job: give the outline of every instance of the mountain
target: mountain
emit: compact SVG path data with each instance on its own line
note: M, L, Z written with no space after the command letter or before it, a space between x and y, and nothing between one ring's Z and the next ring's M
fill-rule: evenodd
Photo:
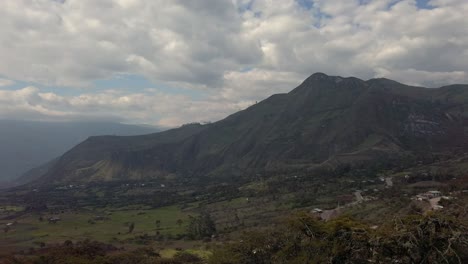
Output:
M269 173L311 169L326 165L362 162L371 162L388 158L424 155L428 153L441 153L468 150L468 85L454 85L431 89L406 85L387 79L373 79L366 81L352 77L346 78L316 73L309 77L299 86L287 94L276 94L246 109L215 123L204 125L194 124L163 132L149 135L124 137L112 136L91 137L64 154L37 183L81 182L160 178L168 176L233 178L265 172Z
M40 122L30 121L0 120L0 181L14 180L27 171L43 164L61 155L70 148L91 136L102 135L139 135L157 132L158 128L105 122L104 123L92 122Z

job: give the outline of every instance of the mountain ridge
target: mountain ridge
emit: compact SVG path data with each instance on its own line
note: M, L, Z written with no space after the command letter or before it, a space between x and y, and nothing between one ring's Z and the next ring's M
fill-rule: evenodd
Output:
M108 134L125 135L136 135L159 131L156 127L129 125L110 122L80 121L82 122L56 122L34 121L10 120L0 120L0 167L3 169L0 173L0 181L8 181L15 180L25 172L51 160L61 155L75 145L93 135L104 135Z
M263 171L271 172L302 168L307 169L316 167L334 159L351 161L372 160L376 158L412 154L427 151L444 152L454 148L467 149L468 144L465 133L468 114L463 106L468 103L468 85L452 85L432 89L406 85L387 79L373 79L366 81L353 77L329 76L323 73L315 73L290 92L273 95L262 101L212 124L202 125L190 125L160 133L135 137L92 137L66 153L38 182L80 182L134 179L163 179L169 175L184 177L238 177Z

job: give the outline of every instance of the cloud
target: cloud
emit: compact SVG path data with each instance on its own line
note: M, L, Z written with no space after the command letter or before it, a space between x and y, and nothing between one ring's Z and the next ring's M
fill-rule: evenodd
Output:
M218 94L217 92L217 96L225 100L244 102L252 102L276 93L284 93L289 92L293 88L299 85L302 80L303 76L295 73L287 72L270 71L254 69L252 71L240 72L235 71L231 72L226 72L224 76L224 86ZM255 86L255 90L251 88Z
M0 78L0 87L9 86L14 84L15 82L11 80Z
M63 96L50 92L42 92L38 87L30 86L17 90L0 90L0 118L9 118L13 113L17 118L31 120L58 120L62 121L71 120L109 120L128 123L144 123L157 125L165 127L172 127L191 122L206 122L218 120L233 112L240 110L252 104L250 101L236 102L220 98L207 98L195 100L187 96L162 93L151 88L139 93L128 91L105 90L100 92Z
M21 109L23 116L31 111L42 116L61 117L97 116L120 119L124 115L130 115L124 120L135 119L152 123L174 124L205 119L213 121L274 93L288 91L313 72L323 72L334 75L355 76L362 78L385 77L412 84L438 86L457 82L468 83L468 26L468 2L464 0L431 0L421 9L416 0L313 0L202 0L198 1L82 0L53 1L49 0L5 0L0 11L0 51L1 58L0 75L6 78L30 83L37 87L58 86L67 89L86 87L78 96L70 96L58 91L52 94L22 89L8 94L17 105L4 101L0 107L2 116L18 116L12 109ZM196 99L183 93L152 92L128 89L114 91L96 86L96 80L115 79L123 75L141 76L157 84L195 91L199 95Z
M244 37L241 31L242 20L231 1L198 1L191 3L184 1L112 1L72 0L61 2L46 0L33 1L27 0L7 0L0 12L0 27L5 45L0 45L0 53L4 62L0 68L0 72L16 78L48 85L75 86L85 86L98 79L108 78L116 74L125 73L141 74L150 79L169 82L173 81L209 85L221 84L224 70L236 69L240 66L255 63L262 55L256 40Z

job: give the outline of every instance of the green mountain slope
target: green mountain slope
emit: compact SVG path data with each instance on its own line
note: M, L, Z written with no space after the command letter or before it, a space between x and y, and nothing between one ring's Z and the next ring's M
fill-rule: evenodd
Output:
M366 81L355 78L345 78L316 73L304 81L300 86L288 93L274 95L263 101L213 124L184 126L180 128L146 136L124 137L92 137L63 155L39 182L83 182L128 179L157 178L175 175L182 177L193 177L210 176L223 178L250 175L260 172L272 172L314 168L332 161L345 162L371 161L376 159L407 154L418 155L418 153L451 151L468 149L468 144L465 129L467 125L468 85L456 85L433 89L409 86L385 79L374 79Z
M91 136L102 135L139 135L153 133L161 130L155 127L151 127L105 122L50 122L30 121L8 120L0 120L0 182L14 180L29 170L47 162L61 155L74 146Z

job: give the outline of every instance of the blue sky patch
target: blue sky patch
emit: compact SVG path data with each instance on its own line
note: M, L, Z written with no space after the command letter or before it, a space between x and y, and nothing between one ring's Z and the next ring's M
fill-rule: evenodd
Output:
M314 4L315 3L311 0L296 0L296 1L301 7L306 9L308 10L313 8Z
M433 9L434 7L430 5L429 4L429 0L417 0L416 3L417 7L420 9Z

